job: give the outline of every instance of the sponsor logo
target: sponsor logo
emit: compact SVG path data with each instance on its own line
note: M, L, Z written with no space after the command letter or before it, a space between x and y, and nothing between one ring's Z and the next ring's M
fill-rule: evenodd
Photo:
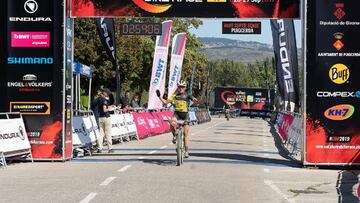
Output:
M328 142L350 142L351 140L351 136L328 136Z
M38 5L36 1L34 0L27 0L24 4L24 8L27 13L32 14L36 12L38 8Z
M329 76L331 80L332 81L337 84L342 84L348 81L348 80L350 76L350 72L348 68L348 67L343 64L336 64L332 66L329 71Z
M0 140L8 140L12 139L19 138L22 140L26 139L25 138L25 133L23 128L21 127L23 126L19 126L18 128L18 132L9 132L0 134Z
M50 32L11 32L11 47L46 47L44 48L50 47Z
M280 59L283 72L283 77L284 77L286 93L290 93L294 92L294 87L292 75L290 69L291 64L290 64L288 51L287 49L286 34L285 30L284 21L283 19L279 19L281 20L277 20L277 22L279 25L279 37L280 55Z
M40 115L38 114L45 115L49 115L50 113L50 102L10 102L10 112L19 112L23 114L34 115Z
M248 95L247 98L247 102L254 102L254 96L252 95Z
M338 121L345 120L351 117L354 113L355 109L352 105L346 104L342 104L340 105L334 106L329 108L324 112L324 116L328 119L330 120L334 120Z
M115 43L113 42L112 42L111 38L110 38L108 30L107 25L104 21L105 18L101 18L100 22L101 28L103 32L103 37L104 37L109 50L110 50L112 55L113 59L116 59L115 54L115 49L114 44L110 44L110 42Z
M37 80L37 76L33 74L27 74L23 76L23 81L36 81Z
M53 82L37 82L37 76L32 74L27 74L22 77L23 78L23 82L7 82L7 87L10 88L19 88L19 92L40 92L41 89L39 88L51 88Z
M176 64L174 67L173 73L170 80L170 85L168 86L173 87L179 77L179 72L180 74L179 68Z
M165 61L161 59L159 59L155 74L155 78L152 83L152 85L156 86L156 84L157 86L162 78L163 72L163 70L165 65Z
M47 17L9 17L9 21L14 22L50 22L52 21L51 18Z
M47 65L55 63L52 57L8 57L7 59L7 63L11 65L16 64L31 65L35 64L34 65L38 64L39 65Z
M335 17L339 20L341 20L346 14L344 10L343 11L344 5L344 3L337 3L335 4L336 8L335 12L333 13Z
M338 51L342 49L344 45L342 41L340 40L343 38L344 34L339 32L335 33L334 32L334 37L336 40L333 45Z
M317 93L317 97L328 98L332 97L334 98L338 97L345 98L360 98L360 91L354 92L332 92L324 91L320 91L318 92Z

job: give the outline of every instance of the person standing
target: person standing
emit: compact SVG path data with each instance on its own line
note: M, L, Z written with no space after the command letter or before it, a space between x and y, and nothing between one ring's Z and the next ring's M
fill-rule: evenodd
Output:
M112 140L111 131L112 125L111 121L110 114L109 112L114 110L115 106L109 104L109 96L111 92L108 88L104 88L101 92L99 102L98 100L99 110L99 117L100 131L100 135L98 141L98 152L101 153L103 149L103 141L105 136L106 138L108 147L108 151L109 153L113 153L112 144Z
M137 108L141 108L140 102L139 95L135 94L137 95L134 95L132 100L131 103L131 107L136 109Z

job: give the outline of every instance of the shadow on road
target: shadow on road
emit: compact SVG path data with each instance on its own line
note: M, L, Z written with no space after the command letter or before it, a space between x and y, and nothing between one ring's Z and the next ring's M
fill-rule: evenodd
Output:
M338 175L338 178L336 186L338 195L338 203L359 202L360 202L360 200L358 197L360 191L359 190L359 179L358 179L360 172L359 170L347 170L345 171L340 171Z

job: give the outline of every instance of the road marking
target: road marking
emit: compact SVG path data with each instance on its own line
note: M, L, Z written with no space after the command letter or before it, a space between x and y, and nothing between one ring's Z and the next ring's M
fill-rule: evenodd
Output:
M266 153L264 155L265 157L269 157L270 155Z
M100 184L100 186L106 186L111 183L115 178L116 180L116 177L108 177L107 179Z
M98 194L96 193L90 193L89 195L84 198L84 199L79 202L80 203L86 203L90 202L93 198L96 198L94 197Z
M268 180L264 180L264 183L267 185L278 194L284 199L288 202L291 203L295 203L297 202L293 199L292 199L285 194L281 192L281 190L275 185L274 185L272 181Z
M138 157L138 159L144 159L146 157L140 156L142 157Z
M129 169L132 165L127 165L118 170L118 172L124 172Z
M266 168L264 170L265 173L270 173L270 169Z
M148 153L149 154L153 154L157 152L158 151L154 150Z
M164 149L167 148L167 145L160 147L160 149Z

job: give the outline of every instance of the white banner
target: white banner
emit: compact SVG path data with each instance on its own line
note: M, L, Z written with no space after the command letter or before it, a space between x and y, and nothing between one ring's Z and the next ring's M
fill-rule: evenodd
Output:
M0 119L0 151L5 153L5 154L10 152L29 149L31 148L30 145L25 128L22 118L17 118L15 119Z
M83 116L85 117L79 116L73 116L72 137L73 145L76 146L84 146L95 145L97 140L99 136L99 128L95 120L95 118L92 114L92 116Z
M172 46L172 52L170 64L170 68L168 88L168 98L170 98L172 94L176 91L177 87L177 83L180 81L181 77L182 68L186 42L186 33L179 33L174 36Z
M162 27L162 35L156 37L155 51L154 56L151 79L150 84L148 104L148 109L158 109L162 108L162 103L156 95L156 90L160 90L162 94L165 89L166 70L167 66L168 50L170 35L171 33L172 21L164 21Z
M137 129L135 123L134 118L132 114L124 114L124 116L127 126L129 134L133 135L137 135Z
M113 139L116 139L128 134L129 132L128 127L127 127L125 119L123 114L111 114L111 120L112 124L111 133Z

